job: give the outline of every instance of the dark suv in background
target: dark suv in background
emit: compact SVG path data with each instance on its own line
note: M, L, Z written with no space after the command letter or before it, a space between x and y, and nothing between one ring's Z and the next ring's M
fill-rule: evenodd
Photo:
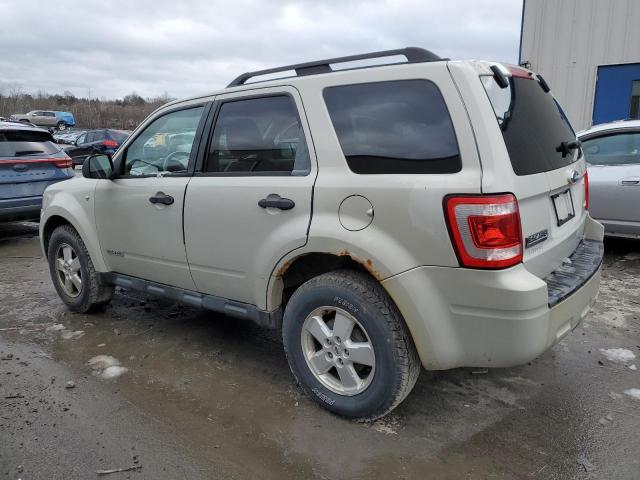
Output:
M112 155L117 149L129 136L130 132L121 130L105 129L90 130L83 133L76 139L73 146L63 148L65 152L72 158L74 165L82 164L86 158L92 154L105 154Z
M39 219L43 193L46 187L56 182L69 179L74 176L72 161L55 143L51 133L40 128L17 122L0 121L0 221L27 220L35 220Z

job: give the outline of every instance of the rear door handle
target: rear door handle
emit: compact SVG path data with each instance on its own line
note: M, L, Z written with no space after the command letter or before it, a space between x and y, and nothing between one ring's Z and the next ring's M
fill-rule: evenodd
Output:
M174 199L172 196L164 194L163 192L157 192L155 196L150 197L149 200L152 204L159 204L170 205L174 203Z
M258 205L262 208L276 208L282 210L289 210L295 207L295 203L293 200L286 198L281 197L277 194L271 194L264 198L259 200Z
M640 185L640 177L628 177L621 180L620 184L624 186L631 186Z

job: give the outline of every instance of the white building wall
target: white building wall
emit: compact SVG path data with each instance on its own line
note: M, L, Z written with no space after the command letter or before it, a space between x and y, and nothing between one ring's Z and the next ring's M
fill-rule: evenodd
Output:
M530 62L532 69L542 75L565 110L575 129L580 130L591 126L597 67L603 65L640 62L640 0L524 0L523 29L520 56L520 62Z

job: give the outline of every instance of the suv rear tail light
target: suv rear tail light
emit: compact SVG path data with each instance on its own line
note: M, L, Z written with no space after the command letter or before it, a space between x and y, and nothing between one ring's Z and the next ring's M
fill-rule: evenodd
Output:
M17 159L12 159L0 160L0 164L8 164L12 165L21 164L29 164L46 163L51 164L59 168L73 168L73 163L71 158L65 155L65 157L45 158L33 158L25 159L21 158Z
M484 196L467 196L457 195L445 197L444 206L446 218L453 245L461 265L465 267L492 269L509 267L521 262L523 254L521 226L517 200L513 194L503 194Z
M61 168L71 168L73 167L73 163L71 159L72 158L67 157L65 158L58 158L51 161L56 167Z
M116 141L112 140L104 140L103 142L103 146L110 148L116 148L118 147L118 143Z
M589 188L588 171L584 174L583 178L584 186L584 200L583 204L585 210L588 210L589 206Z

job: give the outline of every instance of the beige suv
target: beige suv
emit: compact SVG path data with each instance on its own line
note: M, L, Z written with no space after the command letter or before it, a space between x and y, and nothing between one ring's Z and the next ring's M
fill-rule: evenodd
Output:
M225 89L205 96L169 103L149 116L112 157L94 156L85 162L82 177L46 189L40 231L55 288L72 311L88 312L109 302L115 285L157 295L282 330L284 347L292 372L310 397L325 408L351 418L370 419L382 416L399 404L412 389L422 367L433 370L461 367L506 367L524 363L540 355L577 325L593 303L599 288L603 227L588 216L586 168L574 132L543 78L526 69L489 62L449 61L417 47L293 65L241 75ZM367 60L384 57L395 63L363 67Z

